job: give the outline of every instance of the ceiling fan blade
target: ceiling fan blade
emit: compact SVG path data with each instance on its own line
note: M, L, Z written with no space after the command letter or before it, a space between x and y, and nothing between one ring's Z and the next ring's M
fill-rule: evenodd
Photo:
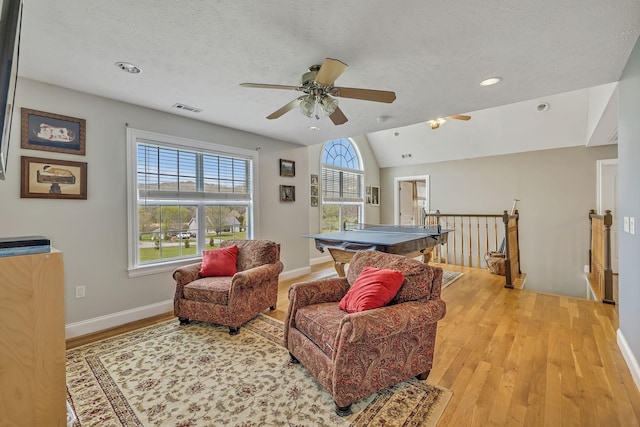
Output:
M276 89L295 90L301 90L298 86L280 85L269 84L249 83L242 83L239 85L243 87L258 88Z
M295 108L298 107L304 98L305 97L300 97L296 99L295 99L289 103L272 113L268 116L265 118L270 119L275 119L281 117L282 115Z
M467 121L471 119L471 116L465 115L450 115L452 116L447 116L447 118L455 119L459 120L463 120Z
M336 107L335 111L330 115L330 118L335 125L340 125L346 123L348 120L342 111L339 107Z
M336 87L331 90L330 94L339 97L356 99L387 103L392 103L396 98L395 92L377 90L353 88L341 87Z
M337 78L342 74L347 67L347 65L341 61L334 59L326 58L323 63L318 72L315 78L315 81L320 84L326 86L332 86Z

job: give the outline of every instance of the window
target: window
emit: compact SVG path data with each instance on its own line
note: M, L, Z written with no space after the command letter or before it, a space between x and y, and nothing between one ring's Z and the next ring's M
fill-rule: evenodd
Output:
M129 265L130 275L165 271L175 267L175 262L199 258L203 250L219 247L221 241L228 239L245 239L253 237L253 176L254 152L131 129L127 130L129 182Z
M324 147L322 157L322 232L325 233L342 230L345 222L354 222L358 223L363 221L364 194L363 187L364 178L359 154L356 146L350 139L340 139L327 142Z

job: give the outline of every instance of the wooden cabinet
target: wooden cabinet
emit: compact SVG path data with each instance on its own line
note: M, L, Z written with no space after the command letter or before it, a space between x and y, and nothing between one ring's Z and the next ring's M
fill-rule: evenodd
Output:
M0 257L0 425L21 426L66 426L65 340L64 319L64 287L63 254L55 250L49 253L4 257Z

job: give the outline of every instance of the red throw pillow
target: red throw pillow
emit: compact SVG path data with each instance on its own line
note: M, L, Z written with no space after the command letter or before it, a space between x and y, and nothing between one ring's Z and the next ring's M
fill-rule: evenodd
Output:
M238 247L234 245L229 247L205 251L203 251L203 257L201 267L198 274L202 277L221 276L233 276L237 271L236 265L238 252Z
M382 307L389 303L399 290L404 280L404 274L398 270L384 269L380 269L369 266L363 269L356 280L339 303L339 308L346 312L351 313Z

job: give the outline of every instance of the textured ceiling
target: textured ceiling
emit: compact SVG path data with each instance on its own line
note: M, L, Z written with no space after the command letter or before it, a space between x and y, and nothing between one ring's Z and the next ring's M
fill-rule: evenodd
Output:
M552 0L518 1L491 0L331 1L313 2L297 0L226 1L128 0L24 0L20 76L303 145L316 144L334 138L363 135L417 124L434 117L478 111L617 81L640 32L640 0ZM294 91L243 88L238 85L243 82L297 85L303 72L327 57L339 59L349 65L335 85L395 91L398 97L392 105L342 98L339 105L350 121L335 127L328 118L308 119L296 109L273 121L264 117L300 95ZM132 62L144 70L139 75L126 74L113 65L118 61ZM501 84L491 87L478 86L481 79L496 75L504 78ZM171 108L176 102L203 109L196 114ZM389 143L399 144L392 132L382 133ZM460 126L480 121L481 115L471 121L455 123ZM320 131L309 131L311 125L320 127Z

